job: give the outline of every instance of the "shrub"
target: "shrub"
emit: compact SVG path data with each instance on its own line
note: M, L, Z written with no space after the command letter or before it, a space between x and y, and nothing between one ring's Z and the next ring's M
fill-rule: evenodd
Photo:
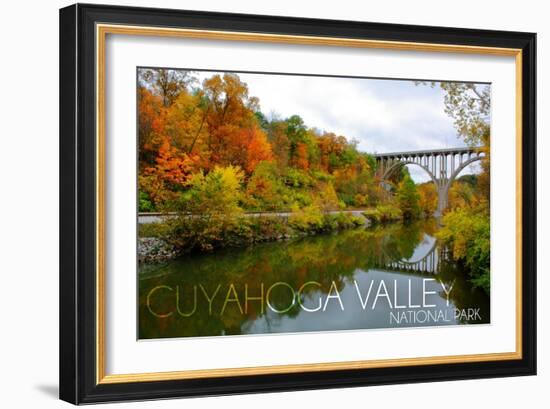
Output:
M442 220L443 226L436 234L437 237L447 243L450 247L453 257L458 260L463 260L470 271L471 279L473 284L482 288L489 294L490 288L490 224L488 210L483 206L479 206L475 208L458 208L447 213Z
M253 243L285 239L295 236L297 232L314 234L353 228L365 225L365 218L348 213L323 214L318 207L311 205L302 209L295 208L287 223L283 217L275 216L246 216L241 214L225 215L220 213L197 215L180 213L177 217L171 218L165 222L140 226L140 237L148 236L162 238L180 254L196 251L205 252L224 247L242 247Z
M257 242L272 241L290 237L293 233L281 217L274 216L264 217L265 216L255 217L236 216L230 217L220 215L202 216L182 215L168 221L169 228L163 234L167 242L171 245L181 254L193 251L211 251L218 248L233 247L242 247Z
M351 224L350 227L356 227L365 226L366 222L365 224L366 220L363 218L365 217L350 214L348 218Z
M363 214L371 223L375 224L382 223L386 223L401 220L402 218L402 214L400 209L393 205L387 204L389 205L380 205L375 208L368 209L363 212Z
M309 233L329 232L357 227L365 225L365 220L363 217L354 215L350 213L339 212L337 213L327 213L323 214L317 206L309 206L301 210L295 209L289 220L289 226L294 229L302 232Z
M312 170L311 173L312 177L316 179L318 181L328 183L332 183L334 180L334 176L319 170Z
M269 241L281 239L287 237L291 234L291 230L285 223L283 218L274 216L263 216L251 218L251 227L255 236L255 241Z
M312 177L305 171L294 168L289 168L286 175L285 181L287 185L296 188L312 187L314 185L314 181Z
M170 244L180 253L186 253L194 250L203 251L210 251L217 248L242 246L254 242L254 233L249 219L245 217L234 216L218 214L210 215L193 216L181 214L177 217L168 221L170 228L166 240Z
M170 225L165 222L159 222L155 223L146 223L138 225L138 237L143 238L163 238L167 236L170 232Z
M149 196L150 195L145 192L140 190L139 193L139 207L138 205L139 212L153 212L155 209L155 207Z
M292 214L289 218L289 225L293 228L300 231L305 232L316 232L321 231L324 225L324 219L323 215L321 211L318 206L313 205L309 205L301 209L297 208L297 206L293 206L292 210Z
M326 214L324 222L324 229L328 231L343 230L361 226L365 225L365 220L363 217L348 213L339 212L334 214Z

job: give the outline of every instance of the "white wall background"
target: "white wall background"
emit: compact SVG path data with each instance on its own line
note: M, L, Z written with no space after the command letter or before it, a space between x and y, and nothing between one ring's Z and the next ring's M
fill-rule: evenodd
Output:
M0 296L0 403L2 407L62 407L68 405L57 400L58 352L58 9L71 3L63 1L11 1L3 3L0 27L0 135L1 139L0 182L0 272L2 278ZM549 96L541 91L547 86L550 28L544 1L479 1L465 0L444 4L440 1L402 0L387 2L330 1L324 0L311 1L281 0L265 2L250 0L204 0L200 2L169 0L149 1L145 0L115 1L104 0L99 3L325 18L397 23L528 31L538 32L538 157L550 156L550 144L544 136L549 132ZM151 403L128 403L115 406L174 408L181 406L203 408L230 407L300 407L308 404L317 407L335 407L344 403L377 408L405 406L410 409L432 407L458 408L471 407L544 407L549 400L550 360L546 347L550 323L546 313L550 307L549 299L544 293L550 286L546 273L550 262L543 257L550 240L544 228L550 228L550 216L539 211L538 277L539 373L537 377L497 379L301 392L166 401ZM539 209L550 207L547 177L550 171L550 160L538 162L538 185Z

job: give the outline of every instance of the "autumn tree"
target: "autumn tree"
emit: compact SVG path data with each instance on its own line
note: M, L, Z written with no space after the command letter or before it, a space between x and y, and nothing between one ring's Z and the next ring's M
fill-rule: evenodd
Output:
M435 186L432 182L421 183L418 187L417 186L419 195L419 206L422 212L425 217L431 217L435 212L437 208L438 202L438 194L437 190Z
M485 158L481 162L482 171L479 177L478 189L481 195L488 201L490 197L490 137L491 131L490 122L491 100L490 85L469 83L449 82L430 82L431 87L439 86L445 92L444 99L444 112L451 117L458 135L469 146L478 148L485 154ZM418 84L427 84L420 81Z
M169 138L172 145L177 149L189 154L194 153L199 153L203 155L207 155L207 151L202 148L207 137L207 131L204 125L206 120L206 110L200 93L193 95L183 91L173 102L166 112L165 127L165 135Z
M488 138L490 131L490 87L487 85L481 85L470 83L446 82L441 82L440 87L446 92L444 100L445 106L445 111L454 121L455 128L459 134L469 146L484 146L488 144Z
M138 89L138 138L139 158L140 168L144 165L150 165L154 164L158 149L163 141L165 110L161 98L155 95L145 87L141 86Z
M490 117L491 97L489 85L481 85L469 83L441 83L441 88L446 91L445 102L445 112L453 118L455 127L460 135L469 146L480 147L480 150L485 153L485 159L481 160L482 172L479 177L478 188L487 201L490 196Z
M190 71L167 69L149 69L145 68L138 70L138 80L141 86L150 88L155 94L160 96L165 107L170 106L179 95L182 92L186 90L189 85L195 81L195 80Z
M194 172L198 170L198 165L199 160L198 156L189 155L178 150L165 139L161 145L156 156L154 165L146 167L141 171L139 181L139 187L147 196L155 206L160 208L162 204L168 201L175 200L177 196L176 192L183 190L186 187Z
M258 109L258 98L249 97L247 85L235 74L226 73L222 76L216 74L203 82L203 89L208 100L209 108L206 121L208 126L207 146L211 156L211 162L225 166L230 165L239 166L250 174L261 161L272 159L271 147L267 140L267 136L260 126L255 113Z
M293 115L286 120L286 135L289 141L289 161L291 166L294 166L302 170L308 170L310 166L309 154L311 150L311 135L308 135L308 130L301 117L297 115Z
M274 158L280 170L285 169L290 165L290 157L291 143L286 131L287 131L287 125L285 121L275 119L262 126L267 133L269 142L271 145Z
M455 182L450 188L448 193L449 197L448 201L449 205L449 209L455 209L460 208L471 207L477 204L474 191L470 184L462 182Z
M273 211L290 208L291 202L290 193L282 180L279 168L272 162L262 161L255 169L247 184L245 197L243 199L248 208L263 211Z

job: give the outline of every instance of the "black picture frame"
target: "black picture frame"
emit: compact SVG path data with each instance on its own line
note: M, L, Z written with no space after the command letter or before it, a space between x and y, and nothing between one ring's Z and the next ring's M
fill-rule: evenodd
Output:
M536 34L532 33L417 26L208 12L76 4L60 10L60 320L60 399L76 404L100 402L298 390L497 377L528 375L536 375L536 90ZM362 39L404 42L511 48L522 51L522 229L522 295L521 300L522 322L522 358L513 360L390 367L225 377L102 384L97 382L96 325L97 321L96 236L96 74L95 70L96 46L96 23L185 28L307 36Z

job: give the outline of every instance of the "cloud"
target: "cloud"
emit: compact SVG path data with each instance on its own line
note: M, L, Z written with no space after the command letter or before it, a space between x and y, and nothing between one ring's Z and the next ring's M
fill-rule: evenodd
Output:
M397 151L462 146L461 141L456 136L452 121L443 111L443 92L438 88L434 88L424 85L416 85L411 81L382 80L254 74L240 74L242 80L248 84L250 93L260 99L262 111L266 113L276 112L284 118L297 113L303 118L307 125L343 135L350 139L358 139L360 149L371 152Z

